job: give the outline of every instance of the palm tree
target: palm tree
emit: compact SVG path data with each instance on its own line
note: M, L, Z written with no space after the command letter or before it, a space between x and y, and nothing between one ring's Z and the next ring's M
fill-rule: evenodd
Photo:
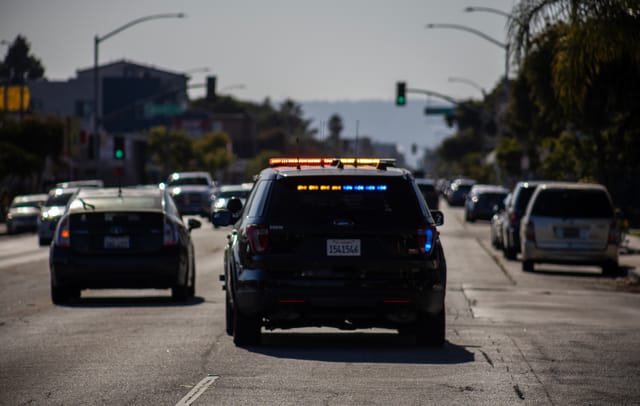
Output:
M516 61L521 62L525 58L531 44L530 39L552 28L560 29L563 37L555 51L553 66L553 87L560 103L569 113L576 108L581 110L590 86L602 70L603 66L615 61L626 60L640 67L640 2L636 0L522 0L514 9L509 24L509 34Z

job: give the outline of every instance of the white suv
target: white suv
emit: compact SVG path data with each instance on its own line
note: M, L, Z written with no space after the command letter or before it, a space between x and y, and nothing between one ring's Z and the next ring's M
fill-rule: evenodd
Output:
M615 274L618 270L618 241L614 209L610 195L603 185L595 184L554 182L539 185L530 200L521 222L520 233L522 260L522 270L533 271L535 263L580 264L601 266L604 274Z

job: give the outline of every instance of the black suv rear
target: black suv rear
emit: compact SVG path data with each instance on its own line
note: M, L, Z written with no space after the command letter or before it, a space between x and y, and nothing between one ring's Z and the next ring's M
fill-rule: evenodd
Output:
M442 345L445 337L445 316L446 262L436 226L443 224L443 212L429 210L410 172L392 166L392 161L372 159L280 159L271 161L272 167L261 172L243 210L230 235L225 252L225 280L227 333L234 335L235 345L260 344L262 326L268 329L319 326L328 326L346 330L377 327L398 329L401 333L415 334L417 343L423 345ZM218 225L226 225L232 220L228 217Z

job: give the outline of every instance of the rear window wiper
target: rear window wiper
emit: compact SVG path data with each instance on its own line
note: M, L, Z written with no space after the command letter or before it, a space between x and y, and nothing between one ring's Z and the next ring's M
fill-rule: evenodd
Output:
M93 210L95 209L95 205L88 203L84 200L81 198L77 199L82 203L84 209L85 209L89 208Z

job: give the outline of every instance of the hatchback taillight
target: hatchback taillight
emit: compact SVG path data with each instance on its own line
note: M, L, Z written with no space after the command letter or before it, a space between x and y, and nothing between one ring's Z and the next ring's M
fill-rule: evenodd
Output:
M247 226L246 231L249 244L251 252L257 254L263 253L267 251L269 244L269 239L268 226L259 224L252 224Z
M57 229L57 234L56 234L54 243L58 246L63 247L70 247L70 224L69 217L67 216L61 219Z
M163 231L163 245L167 246L178 245L178 235L177 230L175 225L169 218L165 216L164 218Z
M610 225L608 237L608 244L619 244L621 243L620 238L620 234L618 231L618 226L615 220Z
M515 227L519 226L519 222L520 220L518 216L514 211L513 213L511 213L509 220L510 220L510 224L514 227Z
M530 221L526 224L525 234L525 238L526 240L531 242L535 242L536 238L535 237L535 230L534 223Z
M436 227L432 225L428 226L417 230L417 239L420 252L430 254L433 250L437 233Z

